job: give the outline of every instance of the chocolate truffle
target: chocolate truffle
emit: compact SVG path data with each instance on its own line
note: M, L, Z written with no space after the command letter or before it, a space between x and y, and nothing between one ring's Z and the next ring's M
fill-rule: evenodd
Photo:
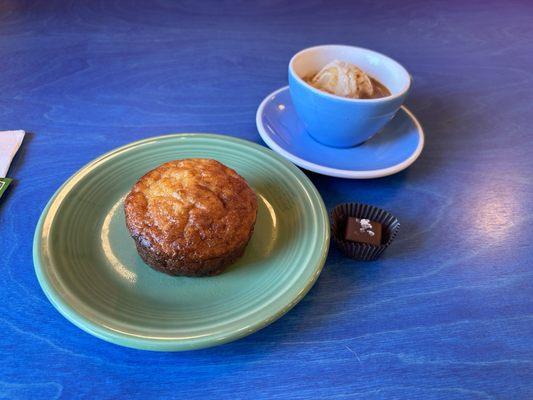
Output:
M379 222L372 221L367 219L351 217L348 217L346 224L345 235L345 240L361 243L366 243L375 246L381 246L382 226Z

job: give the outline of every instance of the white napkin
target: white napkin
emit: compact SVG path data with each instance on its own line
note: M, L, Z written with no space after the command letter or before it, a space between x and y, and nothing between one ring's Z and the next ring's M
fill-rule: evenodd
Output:
M19 148L23 140L26 131L20 130L15 130L13 131L0 131L0 178L6 177L8 170L12 160Z

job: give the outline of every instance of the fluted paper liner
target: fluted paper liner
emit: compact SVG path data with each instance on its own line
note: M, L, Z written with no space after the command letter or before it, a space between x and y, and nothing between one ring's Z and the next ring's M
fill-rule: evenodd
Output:
M355 203L345 203L336 206L332 211L332 236L335 243L340 250L347 256L354 259L366 261L376 260L394 240L398 233L400 226L399 220L389 212L370 205ZM376 246L365 243L360 243L349 241L344 239L344 234L348 217L362 218L381 223L382 227L382 231L381 246Z

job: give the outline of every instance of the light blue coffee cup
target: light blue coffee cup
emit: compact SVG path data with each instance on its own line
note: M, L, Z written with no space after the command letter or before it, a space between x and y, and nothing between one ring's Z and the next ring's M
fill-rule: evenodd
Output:
M411 77L405 68L397 62L382 54L364 48L342 45L323 45L305 49L294 55L289 64L289 84L292 101L296 111L307 131L315 140L323 144L334 147L351 147L363 143L381 130L394 116L404 101L411 85ZM369 75L383 84L390 90L391 96L375 99L356 99L341 97L318 90L305 82L304 78L312 77L326 65L333 60L337 60L349 62L357 66Z

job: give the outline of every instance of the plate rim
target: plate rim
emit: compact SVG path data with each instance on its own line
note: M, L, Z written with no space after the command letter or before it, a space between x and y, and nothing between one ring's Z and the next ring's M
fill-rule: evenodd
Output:
M402 104L401 108L413 122L416 126L419 139L417 147L413 153L403 161L390 167L379 169L366 171L342 169L334 168L325 166L308 161L286 150L275 142L266 131L262 121L262 116L267 103L271 100L272 97L285 90L289 89L288 84L272 92L265 97L260 104L256 112L256 125L259 133L264 142L274 151L304 169L324 175L343 178L354 179L370 179L383 177L395 174L407 168L414 163L421 153L425 144L425 136L423 128L418 120L410 110Z
M181 351L212 347L242 338L263 328L277 320L293 308L307 293L315 283L323 268L327 257L330 243L330 225L329 216L322 197L313 183L301 170L287 160L266 147L248 140L222 134L204 133L174 133L150 137L132 142L113 149L90 161L75 172L54 192L41 213L34 232L32 248L34 270L42 290L55 309L69 321L82 330L96 337L118 345L142 350L163 351ZM234 142L252 147L277 159L293 172L298 179L303 181L317 201L316 209L318 218L322 220L323 229L322 234L321 248L309 279L304 283L296 295L282 307L274 311L264 318L220 335L216 333L192 338L156 338L129 334L103 326L81 314L60 294L49 280L45 273L45 268L50 268L42 258L42 250L45 245L42 236L43 225L52 206L64 192L68 193L77 181L91 171L100 163L106 159L131 148L151 142L156 142L161 140L178 139L184 137L190 137L223 140Z

